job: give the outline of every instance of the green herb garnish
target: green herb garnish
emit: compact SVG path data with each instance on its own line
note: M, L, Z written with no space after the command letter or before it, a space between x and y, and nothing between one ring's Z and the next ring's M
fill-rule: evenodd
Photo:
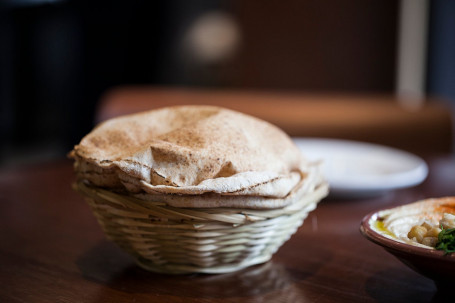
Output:
M441 227L442 231L439 233L438 237L438 241L435 248L439 250L443 250L445 255L450 253L454 253L455 251L455 228L445 229L442 228L442 225Z

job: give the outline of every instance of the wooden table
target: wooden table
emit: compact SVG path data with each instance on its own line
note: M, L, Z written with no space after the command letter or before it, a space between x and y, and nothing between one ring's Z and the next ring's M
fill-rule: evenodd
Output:
M419 187L396 191L380 197L361 200L323 200L298 231L278 252L270 262L234 273L221 275L210 275L198 274L178 276L161 275L144 271L135 265L131 258L106 239L87 205L79 195L72 190L70 185L74 177L71 163L65 160L0 171L0 302L414 302L426 302L441 299L432 281L413 272L381 248L364 239L359 232L360 220L368 213L377 209L407 203L427 197L455 195L455 157L440 155L428 158L430 173L428 179Z

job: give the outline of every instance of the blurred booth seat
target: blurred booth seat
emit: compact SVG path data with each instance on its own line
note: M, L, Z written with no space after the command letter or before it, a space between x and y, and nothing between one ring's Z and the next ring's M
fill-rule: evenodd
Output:
M96 117L96 123L117 116L167 106L195 104L221 106L246 113L268 121L281 128L291 136L335 138L361 141L382 144L406 150L421 155L452 152L452 119L450 110L437 100L428 99L419 109L410 109L402 107L395 97L390 95L356 95L287 93L260 91L203 90L179 88L162 88L142 86L114 88L105 94L99 102Z

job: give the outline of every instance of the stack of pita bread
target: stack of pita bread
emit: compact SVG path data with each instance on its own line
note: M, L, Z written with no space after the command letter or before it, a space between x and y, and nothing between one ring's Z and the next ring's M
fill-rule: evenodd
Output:
M175 273L194 272L227 272L267 261L280 245L292 235L307 215L327 193L328 189L317 164L306 161L291 139L279 129L269 123L244 114L218 107L204 106L180 106L165 108L111 119L99 125L78 144L70 154L75 159L76 189L83 193L109 238L135 256L141 266L150 270Z

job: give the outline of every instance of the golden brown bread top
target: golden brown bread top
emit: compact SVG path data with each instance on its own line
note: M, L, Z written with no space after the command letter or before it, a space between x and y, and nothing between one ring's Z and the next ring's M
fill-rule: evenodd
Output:
M112 188L124 188L134 193L196 195L207 193L215 193L220 195L259 196L285 198L307 175L309 166L303 158L301 153L288 136L278 128L266 122L250 116L222 108L209 106L179 106L159 109L112 119L99 125L74 148L72 155L76 160L76 170L80 179L86 179L95 185Z

